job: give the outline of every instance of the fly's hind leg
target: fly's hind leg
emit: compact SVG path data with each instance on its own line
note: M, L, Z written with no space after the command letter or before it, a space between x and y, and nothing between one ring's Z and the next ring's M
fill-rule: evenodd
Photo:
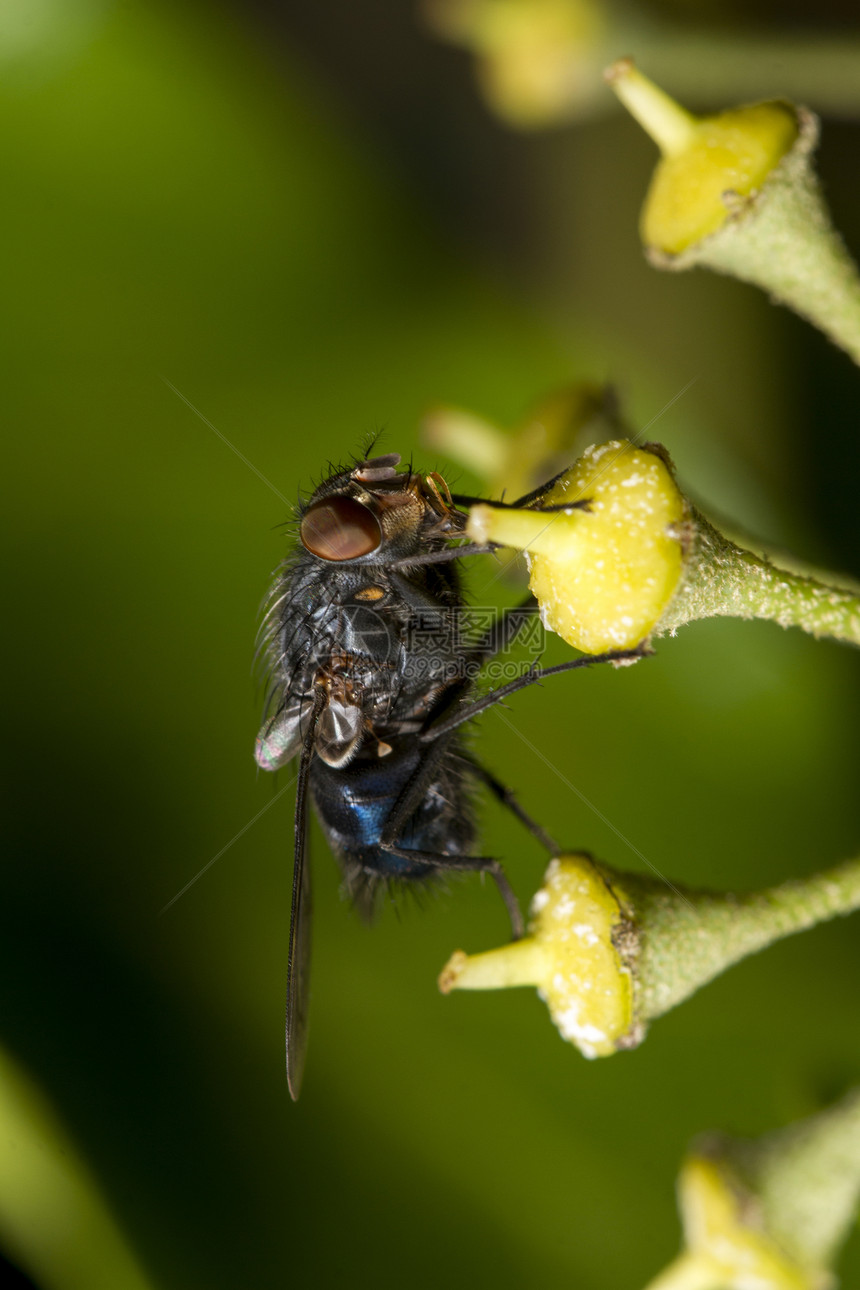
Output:
M384 842L380 846L388 854L427 865L430 869L441 870L472 871L487 873L493 878L505 904L510 919L513 940L521 939L524 934L524 921L518 900L510 885L499 860L493 857L460 855L453 855L415 850Z
M401 793L386 822L379 843L381 849L392 855L422 863L439 870L479 871L489 873L497 885L510 917L513 939L520 939L524 933L524 922L518 902L499 861L495 858L416 851L399 846L398 838L423 799L427 785L450 740L443 738L428 748L412 778Z
M467 763L470 769L491 791L500 803L510 810L545 849L554 857L560 854L559 844L525 811L512 791L479 762L467 754L457 754Z

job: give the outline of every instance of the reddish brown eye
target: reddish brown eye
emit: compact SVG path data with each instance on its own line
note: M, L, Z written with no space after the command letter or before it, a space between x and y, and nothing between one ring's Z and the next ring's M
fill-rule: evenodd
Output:
M351 560L370 553L380 545L382 536L378 521L369 509L357 501L347 496L335 496L315 503L310 507L302 519L300 537L306 549L320 558L333 561Z

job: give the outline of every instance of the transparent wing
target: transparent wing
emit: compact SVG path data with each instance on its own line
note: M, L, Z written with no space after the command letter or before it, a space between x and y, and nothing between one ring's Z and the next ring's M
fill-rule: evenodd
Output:
M297 1101L300 1092L307 1045L309 981L311 938L311 887L310 866L306 864L308 787L309 769L313 752L315 728L324 697L321 693L317 698L311 720L303 743L297 783L295 810L294 859L289 943L287 992L285 1025L287 1081L291 1097Z
M255 748L255 760L262 770L275 771L287 764L299 751L302 745L301 703L298 702L276 714L274 718L264 724L257 738Z

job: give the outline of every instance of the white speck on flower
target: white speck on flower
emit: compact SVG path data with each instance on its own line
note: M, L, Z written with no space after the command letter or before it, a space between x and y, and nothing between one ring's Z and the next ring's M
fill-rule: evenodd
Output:
M564 1038L575 1043L586 1058L594 1058L598 1056L597 1046L606 1043L607 1035L595 1025L580 1022L579 1017L581 1006L580 1001L574 1001L571 1006L562 1012L555 1012L554 1019L557 1027Z

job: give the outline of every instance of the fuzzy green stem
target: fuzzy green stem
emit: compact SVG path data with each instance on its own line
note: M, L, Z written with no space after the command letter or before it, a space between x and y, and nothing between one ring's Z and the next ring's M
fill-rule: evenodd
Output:
M781 546L764 541L758 534L741 528L732 521L719 519L710 511L709 522L718 529L724 540L746 549L756 555L768 565L775 565L784 570L815 582L837 588L842 591L860 593L860 580L840 570L835 571L810 562Z
M666 634L695 619L716 616L768 619L785 627L796 626L817 637L830 637L860 646L860 592L834 587L811 577L779 568L724 538L700 513L692 509L690 528L690 543L684 568L683 582L661 618L656 634Z
M762 1203L767 1227L786 1248L821 1266L828 1266L854 1223L860 1194L860 1090L855 1089L838 1104L812 1119L772 1135L759 1144L760 1156L755 1172L757 1193Z
M725 224L715 233L674 256L651 247L647 253L654 266L677 271L701 265L762 287L773 299L806 318L860 364L860 277L854 262L833 227L815 175L810 166L810 154L817 140L817 121L809 112L797 109L801 135L793 148L772 171L761 191L749 198L727 199L729 216Z
M634 978L637 982L636 1012L643 1022L663 1014L728 967L779 939L860 908L860 858L855 858L807 878L789 881L765 890L739 895L693 892L682 894L648 880L624 879L625 892L632 898L639 935Z

